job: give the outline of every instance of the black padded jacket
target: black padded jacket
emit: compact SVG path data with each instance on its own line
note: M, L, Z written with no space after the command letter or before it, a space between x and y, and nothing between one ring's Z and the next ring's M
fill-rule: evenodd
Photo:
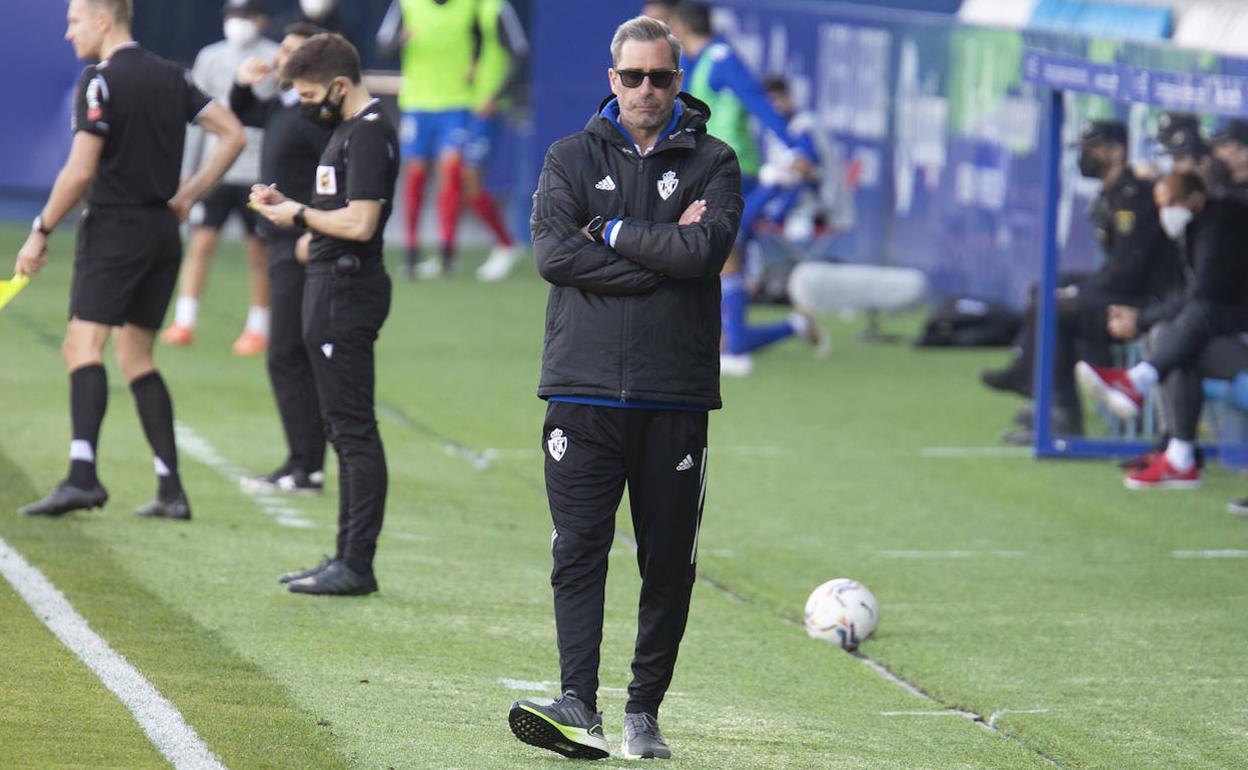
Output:
M574 396L719 408L720 287L719 273L732 248L742 215L741 175L735 154L729 146L705 133L709 107L683 92L676 122L649 153L642 157L615 120L599 111L582 131L556 142L549 148L534 198L531 222L534 252L539 274L550 283L539 397ZM580 230L597 216L622 220L612 246L590 241ZM699 198L709 206L699 224L677 225L680 215Z

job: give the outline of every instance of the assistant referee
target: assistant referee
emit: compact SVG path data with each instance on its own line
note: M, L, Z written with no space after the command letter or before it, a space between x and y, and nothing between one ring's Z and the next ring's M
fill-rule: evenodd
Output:
M354 47L339 34L320 34L309 39L289 57L280 76L297 90L308 118L333 130L316 170L314 195L308 205L287 198L280 190L261 184L252 189L251 201L258 212L278 227L305 227L311 235L303 305L304 341L310 357L328 437L339 458L340 479L339 528L335 557L312 569L281 576L291 592L324 595L362 595L378 590L372 565L383 518L387 484L387 468L374 410L375 370L374 344L389 311L392 285L383 265L383 232L391 210L400 157L396 132L362 82L360 60Z
M57 516L74 510L103 507L109 496L96 474L96 447L109 393L102 352L114 328L117 360L133 394L144 431L154 453L158 487L156 498L136 511L141 515L188 520L192 513L179 477L171 398L152 358L154 335L164 319L182 259L179 226L192 206L223 176L247 143L240 121L190 83L183 69L139 47L131 36L132 0L70 0L66 36L80 59L100 61L85 68L78 85L71 152L16 261L17 275L36 274L47 261L47 236L85 194L87 206L79 227L69 310L70 318L62 352L70 373L72 437L69 476L43 499L20 510L27 515ZM178 185L187 123L194 122L219 138L208 159L194 176Z

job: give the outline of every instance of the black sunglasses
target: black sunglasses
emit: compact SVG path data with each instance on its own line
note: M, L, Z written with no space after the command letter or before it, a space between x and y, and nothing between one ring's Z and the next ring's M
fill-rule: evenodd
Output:
M675 69L645 70L615 70L622 84L628 88L638 88L644 79L648 77L653 87L657 89L664 89L669 88L679 71Z

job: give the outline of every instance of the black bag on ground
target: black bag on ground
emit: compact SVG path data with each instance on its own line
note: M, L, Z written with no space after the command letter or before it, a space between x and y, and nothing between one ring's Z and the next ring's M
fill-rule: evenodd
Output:
M1000 302L973 297L960 296L943 299L930 315L914 345L922 347L973 347L1008 346L1013 343L1022 325L1021 315Z

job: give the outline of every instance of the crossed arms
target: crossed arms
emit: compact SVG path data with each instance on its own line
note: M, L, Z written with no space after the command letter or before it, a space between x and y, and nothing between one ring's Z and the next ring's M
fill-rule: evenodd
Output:
M706 183L702 199L691 205L677 223L657 223L627 218L620 224L614 247L587 239L582 222L582 207L555 148L548 153L535 196L531 223L537 268L544 279L553 284L609 296L643 295L654 290L665 280L708 278L718 274L730 251L738 229L743 204L739 169L730 149L724 146Z

